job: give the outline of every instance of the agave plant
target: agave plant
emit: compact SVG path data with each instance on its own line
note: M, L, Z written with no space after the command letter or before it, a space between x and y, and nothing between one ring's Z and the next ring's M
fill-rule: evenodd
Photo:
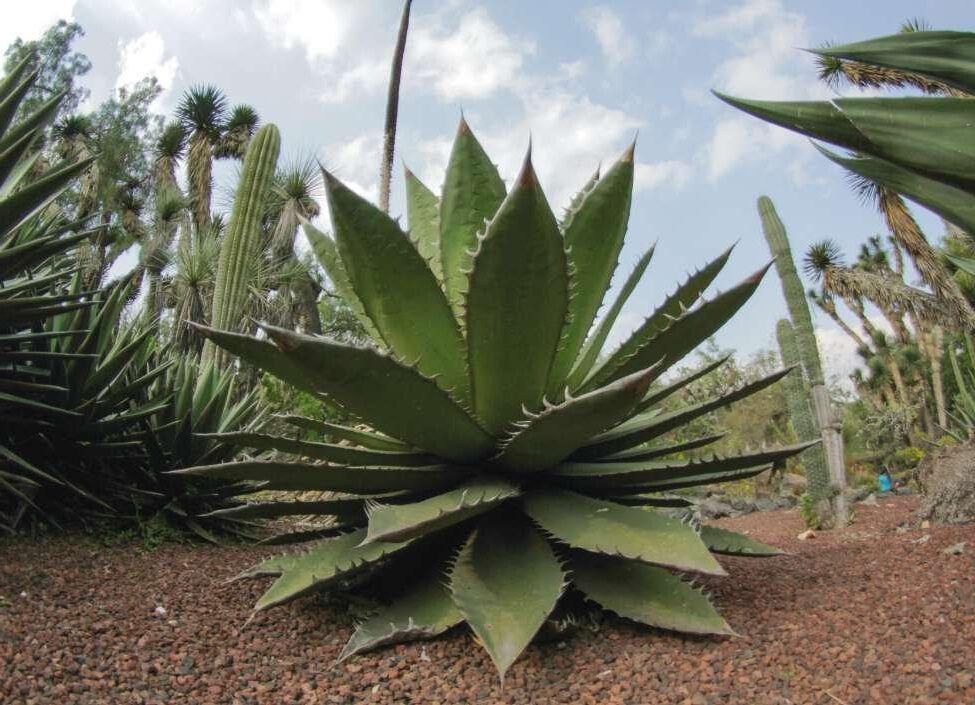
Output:
M265 490L332 491L334 497L313 502L263 502L230 512L239 518L318 514L336 517L330 528L296 534L295 539L326 537L305 553L275 557L244 572L244 577L277 576L254 609L263 610L317 590L358 585L378 574L385 586L398 585L390 605L358 626L342 658L380 645L435 635L463 622L469 624L503 675L547 620L568 606L567 590L643 624L692 633L727 634L732 631L701 592L670 571L724 575L713 553L772 556L776 550L729 531L697 526L682 510L688 502L668 494L681 488L751 477L809 444L720 458L678 459L675 454L706 446L715 436L676 443L665 436L691 420L754 393L781 378L788 369L720 396L663 414L658 404L701 374L662 384L659 377L725 323L753 293L768 267L708 301L700 298L731 255L728 250L687 279L619 348L602 354L609 330L646 269L653 251L646 252L601 321L592 328L623 244L629 214L634 168L632 147L601 177L593 177L559 223L542 192L529 155L510 192L466 123L460 123L440 199L411 174L407 174L409 234L380 209L365 201L327 172L323 175L335 239L308 227L307 232L332 281L372 334L372 347L359 347L267 326L266 339L209 329L204 332L215 343L287 382L337 404L369 426L350 427L304 418L285 419L296 427L323 433L332 444L258 434L220 434L216 439L289 456L188 468L183 474L261 483Z

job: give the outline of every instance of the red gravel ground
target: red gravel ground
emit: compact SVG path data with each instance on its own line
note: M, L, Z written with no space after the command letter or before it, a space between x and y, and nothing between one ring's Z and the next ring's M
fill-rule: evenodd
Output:
M795 539L802 528L796 512L756 514L720 523L787 549L791 555L766 560L724 559L731 576L711 583L720 610L742 637L735 639L687 638L608 620L596 634L580 634L566 642L532 646L512 668L502 691L490 660L461 629L437 641L399 646L333 666L354 621L346 604L312 597L260 615L246 630L241 627L263 586L260 582L221 584L263 554L253 549L167 545L147 554L134 545L106 549L82 538L4 541L0 552L0 703L275 703L648 703L817 705L975 703L975 525L896 531L917 504L911 497L858 507L856 523L847 530L802 542ZM962 555L945 555L943 548L966 540Z

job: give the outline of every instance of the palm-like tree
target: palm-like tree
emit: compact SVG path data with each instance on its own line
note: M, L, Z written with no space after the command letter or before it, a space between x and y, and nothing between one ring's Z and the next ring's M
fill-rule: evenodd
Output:
M858 62L830 57L817 56L820 79L835 89L846 83L853 85L861 89L894 89L913 88L929 95L962 96L968 95L958 89L920 75L892 68L869 65ZM920 18L914 18L903 23L900 28L900 33L908 33L931 30L930 26Z
M288 267L293 268L290 285L284 281L277 292L288 303L288 312L283 322L286 327L293 328L296 316L300 318L306 331L315 334L321 334L322 328L317 302L321 288L310 274L306 266L294 267L300 263L295 254L295 242L298 230L302 222L311 220L321 214L317 197L321 189L320 171L314 160L309 158L292 162L279 170L275 177L268 203L268 220L270 228L266 250L271 269L282 273Z
M155 204L155 213L152 236L141 246L140 263L148 276L148 288L145 303L145 313L152 320L159 319L166 301L163 295L162 277L164 270L168 267L173 258L172 246L181 223L188 208L188 201L177 188L167 188L156 193Z
M157 138L154 148L155 170L155 186L158 192L168 189L178 189L176 170L181 159L185 156L186 146L186 131L184 125L178 121L173 121L166 124Z
M259 116L254 108L245 104L238 104L233 108L227 121L220 139L213 149L214 158L242 160L246 151L247 146L259 126Z
M52 135L55 141L55 148L60 159L75 162L84 160L93 156L96 152L94 145L94 127L88 117L80 115L71 115L61 119L52 127ZM93 214L97 207L99 184L99 168L97 160L83 173L79 180L78 199L75 216L80 219L86 219Z
M219 143L224 127L227 102L221 91L211 84L191 87L184 95L177 109L178 118L189 134L187 160L188 184L194 225L198 233L206 230L211 220L210 212L213 186L212 169L215 148Z
M208 321L215 282L217 262L219 253L219 240L224 226L223 219L218 216L212 219L206 230L195 233L193 237L181 239L175 251L175 271L168 287L167 296L168 304L173 310L173 339L178 349L198 353L203 349L203 339L190 323L203 324Z

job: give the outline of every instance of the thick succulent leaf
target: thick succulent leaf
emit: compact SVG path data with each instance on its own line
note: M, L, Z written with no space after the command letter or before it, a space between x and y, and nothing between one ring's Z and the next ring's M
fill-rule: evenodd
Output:
M664 569L615 557L572 551L569 560L573 584L589 598L622 617L654 627L693 634L733 635L733 631L714 609L706 595Z
M603 349L609 334L625 304L642 278L653 256L655 246L651 246L639 259L606 314L602 317L594 330L587 340L568 379L568 387L572 390L577 389L589 374Z
M243 505L218 509L203 515L209 517L222 517L246 520L257 519L270 519L288 516L323 515L346 517L366 518L364 498L340 498L320 501L284 501L250 502Z
M42 416L50 416L76 422L82 420L82 415L78 412L20 396L7 394L0 391L0 405L8 405L27 409Z
M962 271L970 275L975 276L975 259L950 255L945 255L948 260L950 261Z
M495 166L462 118L453 145L446 172L440 204L440 236L441 258L446 295L458 321L463 325L465 301L471 264L471 254L476 247L478 233L482 232L487 221L494 216L505 197L505 186Z
M382 349L386 346L382 336L365 310L361 301L353 288L349 275L341 258L335 243L330 236L322 232L309 223L304 223L303 229L312 248L337 293L350 308L358 321L362 324L374 343Z
M565 387L567 379L609 287L623 244L629 218L634 174L634 146L631 146L594 186L585 193L581 201L565 220L564 239L571 277L572 295L569 301L569 313L562 340L549 376L548 394L553 397L559 396Z
M281 415L280 419L285 422L296 427L322 434L333 439L344 440L358 446L372 450L402 452L411 450L410 446L386 435L340 425L315 419L292 415Z
M343 535L356 530L364 528L366 520L362 520L332 524L326 527L299 531L288 531L263 538L255 544L259 546L280 546L311 542Z
M455 524L488 511L505 501L520 495L520 488L501 478L485 476L471 480L445 493L417 502L405 504L389 504L373 503L368 508L368 533L365 541L397 542L427 534Z
M636 410L638 413L647 410L698 380L704 377L723 365L732 357L728 354L680 378L660 389L651 391L637 406Z
M253 608L258 611L284 603L315 590L321 589L338 579L349 575L406 547L408 543L381 543L360 545L366 533L364 529L323 541L306 554L288 557L288 560L265 566L263 575L272 570L280 570L280 576L262 596Z
M59 195L73 180L94 162L93 158L61 166L44 173L43 175L4 199L0 200L0 223L11 229L21 224L28 218L45 207Z
M729 530L711 526L703 526L701 530L701 538L712 552L729 555L743 556L766 557L781 555L782 551L774 547L754 540L746 536Z
M470 398L469 381L465 363L465 345L458 324L434 275L423 258L390 216L346 187L327 171L322 171L337 247L353 288L363 307L386 343L399 359L415 365L426 377L436 377L443 388L452 391L456 399L466 401Z
M746 101L719 96L730 104L762 119L812 137L820 139L868 156L876 157L922 173L933 179L967 188L975 187L971 164L975 156L975 147L970 139L971 123L971 101L967 98L902 97L898 98L843 98L827 103Z
M230 580L234 580L233 581L252 578L270 576L279 576L288 569L293 566L295 562L300 556L300 554L282 554L265 559L251 567L243 571Z
M36 58L29 53L4 76L0 85L0 134L4 133L9 127L24 97L33 85L40 71L32 67Z
M647 347L667 335L666 331L674 325L676 319L683 317L688 308L699 299L704 291L714 280L726 264L733 248L729 248L715 259L693 274L652 313L608 358L604 363L594 370L581 387L586 390L592 389L620 376L619 371L626 366L632 367L635 359L647 359L652 356L641 352ZM738 309L736 308L728 313L728 318ZM653 364L659 360L660 356L647 364ZM669 359L667 364L673 364L677 360ZM638 368L634 368L623 374L628 374ZM715 301L721 300L721 295Z
M751 453L746 453L674 462L659 461L603 462L583 462L563 463L551 471L550 476L571 486L604 490L609 488L699 475L705 473L738 470L779 462L800 453L810 447L819 443L818 439L813 441Z
M975 232L975 189L963 189L928 177L922 174L880 159L868 157L844 157L816 145L820 152L828 158L848 170L881 185L886 186L938 214L968 232Z
M410 238L420 255L428 264L438 281L443 282L443 269L441 261L440 234L440 206L438 198L409 169L405 169L405 178L409 234Z
M654 511L625 506L560 489L545 489L526 494L521 500L525 511L544 530L559 540L573 547L588 551L686 570L724 576L725 572L712 556L693 528L677 519Z
M636 496L648 493L671 492L692 487L740 481L754 477L770 469L773 465L765 465L741 470L717 471L665 480L648 481L644 483L612 488L611 494L625 491L631 496Z
M547 407L537 414L530 414L522 427L505 444L501 452L494 462L503 467L522 472L537 471L552 467L572 453L589 438L617 424L630 416L635 406L643 397L656 375L655 368L650 368L619 380L598 390L576 397L571 397L559 404Z
M487 430L496 435L505 431L510 423L522 417L522 408L538 408L545 393L546 382L566 318L568 295L566 260L562 237L531 164L528 157L513 189L487 227L474 260L466 306L466 323L475 412Z
M119 348L104 356L100 363L85 380L82 392L84 396L95 396L100 392L111 387L114 380L122 374L126 373L133 359L148 346L155 342L155 336L157 332L154 328L149 328L128 342L124 342Z
M602 458L600 462L630 462L651 460L705 447L719 440L728 434L724 433L713 434L675 443L649 447L642 447L618 453Z
M385 645L435 637L462 622L463 618L451 599L450 593L437 574L420 581L392 604L383 607L375 614L360 624L339 656L338 661L342 661L353 655Z
M41 480L59 485L63 483L48 473L38 468L31 462L4 445L0 443L0 458L6 459L10 463ZM19 475L18 482L28 479Z
M13 144L20 141L25 135L37 133L50 123L53 119L63 98L67 94L67 90L61 90L52 96L35 110L15 123L0 136L0 152L5 151Z
M683 497L675 495L655 494L638 494L636 495L608 496L607 499L615 503L631 506L647 506L665 508L687 508L693 506L693 502Z
M688 353L719 330L748 300L758 287L772 263L769 263L739 284L686 312L642 345L633 355L619 361L619 365L606 375L606 379L613 380L662 360L661 373L678 362ZM583 387L588 388L592 380Z
M421 467L345 467L274 461L261 461L247 460L235 462L192 467L173 471L166 474L182 476L198 476L229 480L262 482L262 489L274 490L331 491L358 494L377 494L409 490L424 490L437 489L461 481L470 475L470 469L441 465Z
M24 270L46 263L54 255L68 251L75 245L91 237L95 230L90 230L67 236L50 236L7 247L0 251L0 272L15 272L19 277ZM67 275L67 270L61 273Z
M581 448L572 456L572 460L592 460L615 454L643 444L686 424L694 419L748 397L775 383L791 371L793 366L778 371L764 378L751 382L723 395L664 414L654 415L650 411L636 418L634 423L626 423L594 438L592 442ZM645 423L639 421L646 417Z
M502 679L509 668L531 641L555 606L564 588L564 574L549 544L522 515L512 512L495 512L484 518L458 555L451 574L450 588L454 603L488 652Z
M268 326L267 331L274 341L275 346L244 336L204 329L205 334L221 346L293 384L326 395L375 427L414 446L448 459L464 462L482 459L493 452L493 441L475 421L433 381L377 351L349 346Z
M975 93L975 35L968 32L939 31L901 33L854 43L824 47L813 51L822 56L838 58L915 73L942 82L969 93Z
M820 138L862 152L869 148L869 142L844 113L836 106L835 101L828 102L818 101L764 101L741 99L715 92L715 96L729 105L761 119L797 132Z
M400 452L378 451L339 445L298 440L249 432L231 432L227 433L196 434L197 437L234 445L262 450L269 450L301 456L334 464L349 466L402 466L409 467L426 466L436 464L436 458L427 454L416 452Z

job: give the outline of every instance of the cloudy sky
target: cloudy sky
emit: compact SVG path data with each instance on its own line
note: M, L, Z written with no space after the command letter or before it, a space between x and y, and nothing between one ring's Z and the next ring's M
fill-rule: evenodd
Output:
M609 164L638 133L636 193L621 273L655 240L659 243L650 272L628 307L615 334L623 336L690 270L738 240L737 250L719 282L727 288L769 260L754 202L760 194L772 196L798 253L817 238L832 237L852 251L869 235L884 231L881 219L850 192L839 169L817 155L806 140L739 115L710 95L711 88L753 98L829 98L831 91L816 80L813 59L799 48L893 33L904 19L920 16L939 29L971 29L975 24L972 0L888 0L882 3L781 0L692 0L688 2L553 0L415 0L405 65L396 156L433 187L438 187L461 109L507 179L513 178L531 136L535 164L554 208L561 208L599 163ZM375 196L386 79L401 5L394 0L34 0L5 5L0 47L20 36L33 39L58 18L77 20L88 33L78 47L95 63L88 80L93 102L152 73L166 90L157 107L170 112L184 88L203 81L221 86L232 102L247 102L282 129L284 156L315 155L358 191ZM775 321L786 312L776 278L770 275L752 301L719 335L719 344L746 352L772 343ZM841 334L820 314L820 336L834 374L844 372L854 357ZM940 222L925 213L919 215L930 236L940 236ZM394 182L393 213L403 213L402 180ZM226 192L230 174L219 174Z

